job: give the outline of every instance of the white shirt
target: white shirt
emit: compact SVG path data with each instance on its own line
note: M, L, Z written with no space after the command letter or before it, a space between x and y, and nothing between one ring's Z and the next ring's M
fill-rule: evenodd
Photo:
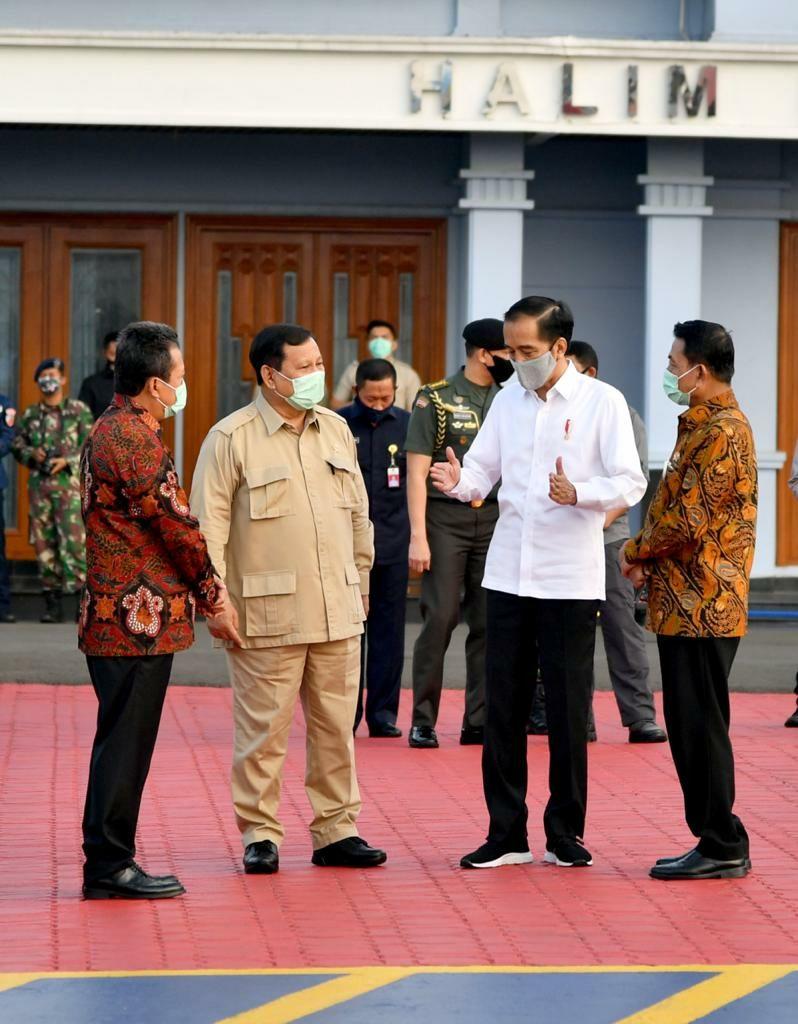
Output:
M464 502L485 497L501 477L498 497L500 514L488 553L483 587L516 595L552 599L605 599L605 572L603 527L606 511L637 504L646 489L626 400L619 391L607 384L581 374L570 364L543 401L513 379L497 395L479 433L465 457L461 479L450 495ZM549 472L555 472L556 457L562 457L564 472L577 491L576 506L560 506L549 498Z

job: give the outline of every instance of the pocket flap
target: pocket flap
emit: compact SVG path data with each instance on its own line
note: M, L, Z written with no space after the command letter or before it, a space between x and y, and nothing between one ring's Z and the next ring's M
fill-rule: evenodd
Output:
M346 579L347 584L351 585L360 584L360 573L355 563L346 563L345 567Z
M242 581L242 592L244 598L285 594L292 594L296 592L296 574L292 571L272 571L266 572L244 574Z
M283 465L276 465L272 466L258 467L247 469L245 473L247 484L250 489L265 485L279 480L290 479L291 475L290 467Z
M355 468L349 456L344 453L336 452L328 453L325 457L326 462L335 469L339 469L349 473L354 473Z

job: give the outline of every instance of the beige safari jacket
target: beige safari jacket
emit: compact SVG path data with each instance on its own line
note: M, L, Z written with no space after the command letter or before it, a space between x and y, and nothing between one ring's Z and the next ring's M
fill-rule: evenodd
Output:
M241 636L247 649L333 641L362 634L364 616L361 595L367 595L373 556L372 526L368 517L368 498L358 464L354 440L346 422L334 412L318 407L308 414L302 435L295 433L258 392L254 402L215 424L203 443L193 478L190 507L199 520L214 566L225 581L239 615Z

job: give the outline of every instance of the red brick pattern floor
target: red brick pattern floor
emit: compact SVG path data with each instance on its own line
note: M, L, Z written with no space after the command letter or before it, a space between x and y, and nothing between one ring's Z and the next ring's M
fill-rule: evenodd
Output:
M591 747L591 791L587 839L596 866L582 871L541 865L546 762L545 739L530 739L530 842L538 863L477 873L459 870L458 858L480 842L485 830L478 748L457 746L462 693L445 693L438 751L411 751L405 741L357 739L357 752L363 800L362 834L390 852L387 867L365 873L313 868L306 826L310 814L302 784L304 749L301 722L297 722L286 767L283 814L287 830L279 876L246 878L240 870L240 847L231 812L228 783L231 735L230 691L184 687L171 689L141 818L139 860L152 871L176 871L189 889L185 898L152 904L80 901L79 827L95 704L88 688L5 684L0 693L0 971L128 970L427 964L580 965L790 962L798 959L798 731L783 729L790 698L742 694L733 696L734 737L738 764L738 809L751 834L754 871L746 880L666 884L646 877L654 857L682 851L692 844L682 822L680 797L667 746L628 746L611 694L596 695L599 743ZM408 727L406 694L400 724Z

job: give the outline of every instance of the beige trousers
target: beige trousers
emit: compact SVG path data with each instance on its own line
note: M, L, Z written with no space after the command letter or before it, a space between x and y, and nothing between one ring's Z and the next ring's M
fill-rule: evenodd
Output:
M285 832L277 817L281 793L282 773L297 696L301 698L307 730L305 787L314 815L310 828L314 850L358 834L356 824L361 805L355 767L353 728L359 682L360 636L336 641L245 650L229 648L226 652L233 694L235 738L232 772L232 793L237 822L244 845L269 839L279 846Z

